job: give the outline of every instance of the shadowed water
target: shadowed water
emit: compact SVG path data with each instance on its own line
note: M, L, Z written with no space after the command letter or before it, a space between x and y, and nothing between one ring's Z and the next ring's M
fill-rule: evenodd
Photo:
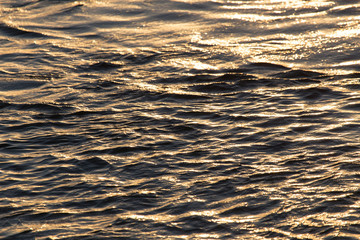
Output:
M360 1L294 1L156 0L152 1L130 0L79 1L41 0L0 1L0 238L5 239L354 239L360 239L360 165L359 160L360 136L360 54L359 23Z

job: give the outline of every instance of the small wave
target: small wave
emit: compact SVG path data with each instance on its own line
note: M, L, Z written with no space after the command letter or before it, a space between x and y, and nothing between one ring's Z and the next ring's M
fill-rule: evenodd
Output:
M9 230L0 232L0 236L4 237L1 239L5 240L22 239L34 239L35 235L33 231L30 229L24 229L24 227L18 227L16 231L14 229L10 228Z
M133 147L127 146L123 146L125 147L118 147L105 149L97 150L91 150L80 153L83 155L103 154L120 155L127 155L132 154L137 152L148 151L152 149L151 147L143 146L137 146Z
M273 75L274 77L285 78L294 78L292 79L301 78L309 78L313 79L315 78L322 77L325 75L317 72L301 70L291 70L286 72L278 73Z
M275 71L282 70L289 70L290 68L284 66L279 64L270 63L264 62L254 62L256 63L251 63L246 66L247 67L250 69L259 69L264 71L265 70L277 70Z
M24 111L29 111L48 112L65 112L68 110L72 109L72 107L68 105L62 104L64 105L53 103L25 103L23 104L19 103L0 100L0 109L2 108L6 108L19 110Z
M152 17L147 18L148 21L183 21L185 18L187 21L191 19L194 20L195 20L199 17L197 15L186 12L174 12L170 13L163 13L151 16Z
M127 54L123 56L123 59L131 63L136 64L142 65L143 64L147 64L156 60L160 54L155 52L147 52L149 53L135 54Z
M114 63L102 61L103 62L99 62L89 65L80 66L79 69L79 70L84 71L105 71L114 70L122 67L122 65Z
M338 98L338 99L346 97L346 95L345 95L340 92L335 91L328 88L322 87L309 87L311 88L295 89L289 89L284 91L284 93L290 93L298 96L305 100L316 100L322 98L332 98L330 99Z
M10 81L0 81L0 91L13 91L29 89L37 88L47 83L48 82L43 81L39 81L21 80L17 80L13 81L9 80Z
M58 122L52 122L46 121L48 122L42 122L26 123L17 125L13 124L13 125L7 127L7 130L10 131L16 131L20 132L29 131L36 129L41 129L45 127L53 127L57 128L68 129L72 127L73 125L74 124L69 124ZM54 120L58 120L60 118L51 118Z
M48 17L62 16L70 14L73 14L78 12L82 10L82 7L85 5L83 4L77 4L73 5L73 6L61 9L62 10L54 14L48 15Z
M42 111L63 111L71 109L73 107L66 105L62 105L51 103L35 103L17 104L15 103L10 105L20 110L36 110L41 112Z
M270 201L266 201L265 203L247 206L236 206L224 211L224 212L220 214L223 216L242 215L257 215L262 213L265 212L272 211L270 210L279 208L280 202L281 201L276 200L272 200Z
M329 12L329 14L337 16L351 16L353 15L358 16L360 13L360 9L357 7L351 6L351 5L349 6L339 7L331 9Z
M342 107L342 109L349 110L360 111L360 103L350 103Z
M74 164L77 168L81 169L81 172L87 172L96 170L109 169L113 166L107 161L99 157L94 157L90 158L82 160L77 160L75 159L67 162Z
M4 23L0 23L0 32L2 32L8 35L9 36L27 38L49 38L50 36L37 32L35 32L23 29L19 27L11 26Z

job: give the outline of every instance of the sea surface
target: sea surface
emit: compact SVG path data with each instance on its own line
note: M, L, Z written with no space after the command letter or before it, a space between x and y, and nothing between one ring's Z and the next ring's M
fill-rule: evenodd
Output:
M251 1L217 0L0 0L0 239L16 240L41 239L256 239L337 239L341 240L360 239L360 0L257 0Z

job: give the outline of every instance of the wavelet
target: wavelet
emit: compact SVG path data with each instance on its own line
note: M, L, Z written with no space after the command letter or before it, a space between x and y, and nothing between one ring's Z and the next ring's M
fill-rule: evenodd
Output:
M51 37L44 34L38 32L32 31L27 30L20 27L12 26L9 25L4 23L0 23L0 31L7 35L12 37L31 38L47 38Z

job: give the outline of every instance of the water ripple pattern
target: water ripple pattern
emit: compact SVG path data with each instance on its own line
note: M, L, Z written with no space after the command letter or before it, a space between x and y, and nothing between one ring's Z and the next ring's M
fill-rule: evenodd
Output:
M285 239L360 239L360 233L360 83L359 26L360 1L326 0L259 0L253 1L221 0L65 0L0 0L0 239Z

